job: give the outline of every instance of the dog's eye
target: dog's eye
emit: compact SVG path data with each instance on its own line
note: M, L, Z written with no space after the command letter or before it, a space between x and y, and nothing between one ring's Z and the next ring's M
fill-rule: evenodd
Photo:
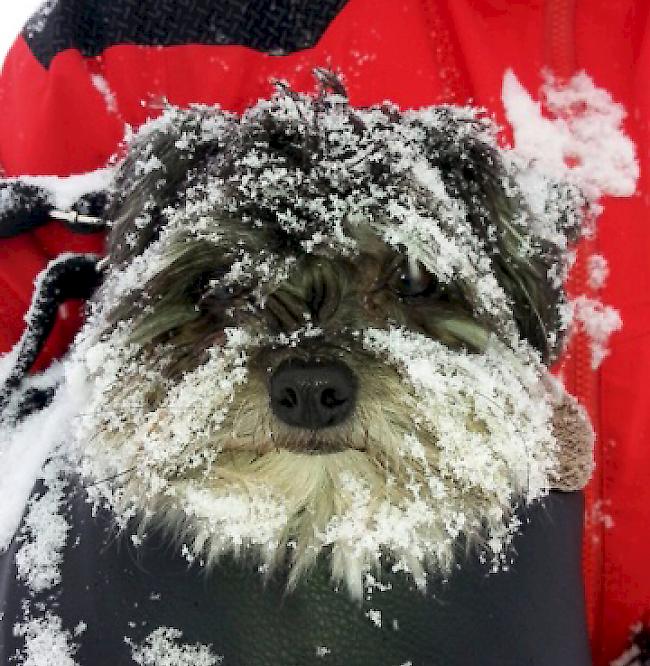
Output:
M411 266L406 262L402 262L396 267L389 280L389 285L394 292L400 296L410 298L432 296L436 295L439 291L439 283L436 277L429 272L421 265Z
M201 308L216 306L229 302L241 296L246 290L244 286L239 284L223 284L222 280L223 272L218 272L210 271L197 276L188 289L188 294L190 299Z
M224 285L215 282L209 285L201 296L198 304L225 302L233 300L243 295L246 290L243 285L235 284Z

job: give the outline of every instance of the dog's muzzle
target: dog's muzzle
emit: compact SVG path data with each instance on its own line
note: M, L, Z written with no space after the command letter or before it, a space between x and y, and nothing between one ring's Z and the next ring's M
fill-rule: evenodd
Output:
M291 358L281 363L271 377L269 390L272 410L279 419L290 426L312 430L333 427L343 422L355 408L358 380L350 368L340 361L305 361Z

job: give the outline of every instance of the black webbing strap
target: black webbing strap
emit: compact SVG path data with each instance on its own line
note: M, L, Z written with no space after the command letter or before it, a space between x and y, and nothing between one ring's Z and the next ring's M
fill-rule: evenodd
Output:
M35 282L35 291L30 308L25 318L26 327L22 336L13 351L14 360L8 375L0 389L0 417L5 412L14 395L19 392L25 378L35 363L47 340L54 326L59 306L67 301L75 299L89 299L99 284L102 275L97 268L98 256L85 254L66 254L51 262L45 270L40 273ZM29 388L20 398L20 406L12 409L11 418L15 419L47 404L53 393L51 389Z
M102 191L83 195L75 202L72 211L57 211L52 203L52 195L46 189L17 180L0 181L0 239L13 237L42 226L53 218L61 221L74 232L83 234L94 233L105 229L106 225L102 218L108 196Z

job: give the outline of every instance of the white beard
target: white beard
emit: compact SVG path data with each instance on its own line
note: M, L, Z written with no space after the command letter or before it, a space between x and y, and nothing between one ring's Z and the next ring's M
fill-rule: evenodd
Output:
M547 495L558 463L558 447L552 428L553 409L545 381L546 371L527 344L514 352L493 337L482 355L454 351L423 335L397 330L366 329L359 342L374 358L373 367L361 372L357 410L347 422L324 435L344 450L326 454L302 453L285 445L299 436L278 422L270 411L265 387L249 372L247 360L259 342L242 330L230 331L225 346L212 348L208 361L172 384L163 379L164 349L158 359L142 358L138 347L125 343L125 332L117 330L105 341L79 345L69 367L68 379L89 397L74 434L84 476L96 484L90 488L94 499L108 504L123 529L135 519L140 540L149 529L165 528L187 557L211 567L225 553L258 555L261 572L271 572L281 563L289 563L288 586L295 586L321 553L329 552L333 579L344 581L352 597L361 597L363 576L387 563L412 575L417 585L424 588L428 574L446 574L457 561L463 543L497 566L506 560L510 540L519 527L515 507Z

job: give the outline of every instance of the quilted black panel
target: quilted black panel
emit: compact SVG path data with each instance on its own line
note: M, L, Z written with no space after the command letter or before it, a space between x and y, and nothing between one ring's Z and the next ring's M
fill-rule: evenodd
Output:
M38 60L47 68L57 53L70 48L78 49L84 56L96 56L109 46L117 44L158 45L163 46L189 44L226 45L243 45L263 52L280 55L295 52L315 45L348 0L48 0L26 25L23 34Z
M380 580L393 586L387 592L376 591L360 604L333 590L328 567L321 561L294 593L286 594L282 575L264 583L253 558L245 565L235 565L226 557L209 575L198 565L189 566L186 559L154 534L135 552L127 535L118 539L112 519L103 512L93 517L84 493L73 487L69 494L71 531L63 560L61 584L57 588L57 613L70 631L81 619L87 624L75 662L82 666L134 665L124 636L139 642L159 625L181 629L184 642L212 644L216 653L224 655L224 666L417 666L590 666L581 572L581 532L584 507L581 493L552 493L542 505L533 505L523 516L523 533L515 538L516 558L511 570L493 575L472 554L446 583L435 582L427 595L413 589L401 575L384 572ZM10 549L0 555L0 648L0 664L13 664L10 658L23 642L11 629L22 616L21 601L27 594L15 572L15 552L19 544L15 540ZM366 614L370 608L381 612L382 626L377 628ZM317 658L316 646L326 646L332 652Z

